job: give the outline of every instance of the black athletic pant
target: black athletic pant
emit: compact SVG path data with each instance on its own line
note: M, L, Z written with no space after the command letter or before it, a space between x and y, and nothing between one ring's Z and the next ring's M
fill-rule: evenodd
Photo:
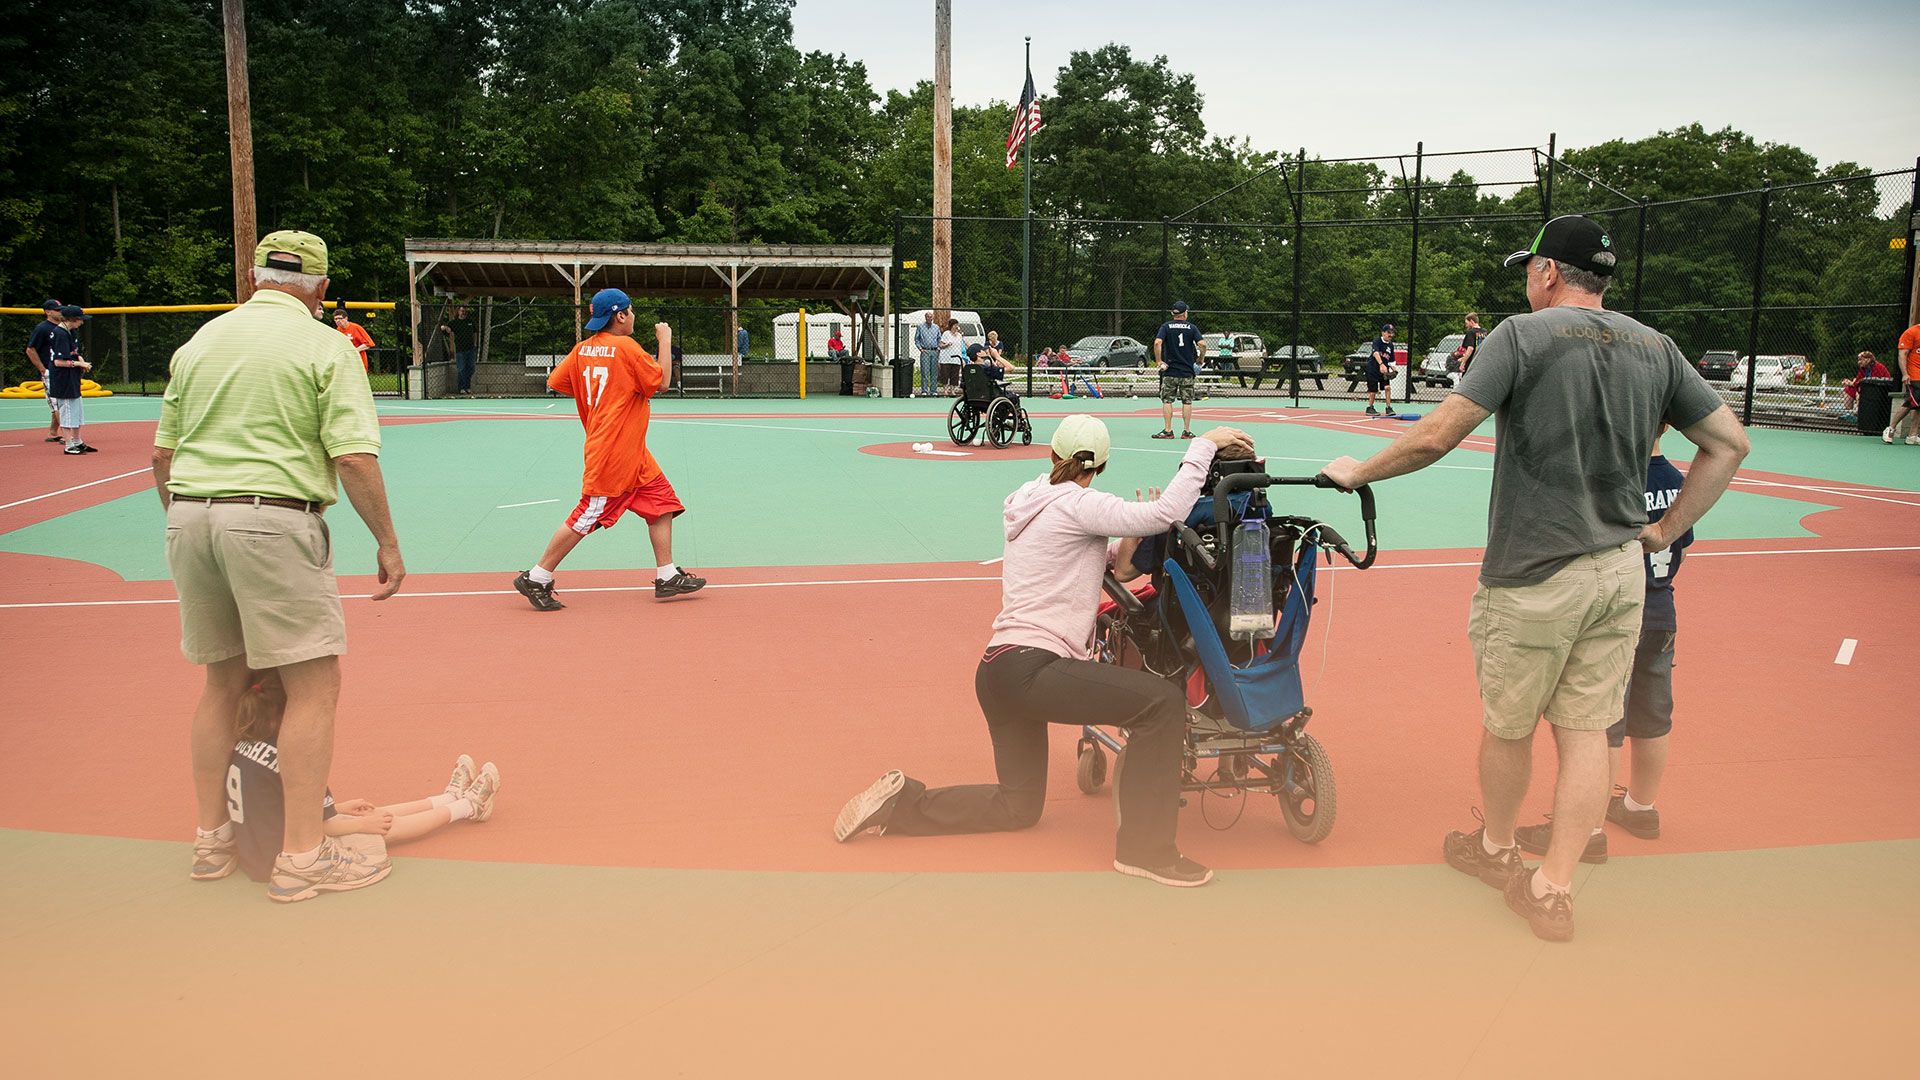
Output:
M1121 726L1129 729L1125 771L1115 782L1119 818L1116 858L1131 865L1157 867L1171 864L1178 853L1175 842L1186 707L1181 688L1162 678L1112 665L1064 658L1036 647L1000 646L988 649L976 671L976 693L986 719L994 749L998 783L931 788L909 777L885 826L889 834L936 835L1014 830L1032 827L1042 816L1047 784L1048 724Z

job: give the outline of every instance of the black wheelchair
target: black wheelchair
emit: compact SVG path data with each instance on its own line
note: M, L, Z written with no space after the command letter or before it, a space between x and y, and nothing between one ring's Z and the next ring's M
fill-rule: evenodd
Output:
M966 445L972 442L984 426L988 442L995 448L1005 448L1017 435L1025 446L1033 443L1033 429L1027 412L1018 399L985 365L968 365L962 371L960 396L951 409L948 420L949 436L955 445Z

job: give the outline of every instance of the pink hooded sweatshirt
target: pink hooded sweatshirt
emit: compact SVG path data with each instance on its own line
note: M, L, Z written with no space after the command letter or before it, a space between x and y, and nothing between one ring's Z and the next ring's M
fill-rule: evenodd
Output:
M1186 519L1197 499L1216 449L1212 442L1197 438L1189 447L1174 478L1154 502L1135 502L1073 483L1050 484L1046 474L1022 486L1006 498L1003 514L1006 538L1003 565L1003 607L994 621L989 647L1005 645L1030 646L1082 661L1091 655L1102 575L1111 567L1117 545L1108 538L1153 536Z

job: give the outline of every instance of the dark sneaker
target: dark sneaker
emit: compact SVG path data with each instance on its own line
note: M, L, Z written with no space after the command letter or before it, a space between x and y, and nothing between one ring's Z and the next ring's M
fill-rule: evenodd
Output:
M1195 437L1191 431L1182 431L1180 438L1189 440Z
M49 443L57 443L64 442L64 437L57 435L49 435L42 440Z
M682 569L669 579L658 579L654 581L656 599L669 599L696 592L705 587L707 579L691 575Z
M1378 410L1370 404L1365 410L1365 415L1378 415Z
M1537 855L1545 855L1551 840L1552 824L1550 814L1548 821L1539 824L1516 827L1515 832L1517 846L1526 853ZM1597 865L1606 863L1608 856L1608 845L1605 833L1592 833L1580 857L1581 862Z
M1610 799L1606 813L1606 820L1624 827L1632 836L1643 839L1658 839L1660 835L1660 822L1658 808L1652 808L1642 811L1629 810L1625 805L1623 793L1617 793Z
M1550 941L1567 941L1572 938L1574 929L1570 894L1551 890L1543 897L1535 898L1532 888L1532 872L1516 874L1507 881L1504 888L1505 899L1510 909L1527 920L1536 937Z
M62 452L66 455L78 456L84 454L85 450L78 444L66 446Z
M1157 439L1172 439L1176 436L1169 428L1153 435L1152 438Z
M98 448L94 447L89 444L81 443L80 448L83 453L90 453L99 452Z
M561 610L566 606L554 596L554 583L541 584L533 581L527 572L521 572L514 581L514 587L539 611L554 611Z
M845 842L855 836L872 829L883 829L894 808L896 800L905 784L904 774L898 770L891 770L884 774L867 789L849 800L838 813L834 825L834 836L837 842Z
M1447 863L1458 871L1478 877L1484 883L1495 888L1504 888L1510 878L1521 875L1525 869L1518 846L1511 847L1496 855L1487 854L1483 843L1484 827L1469 833L1454 831L1447 834L1443 842L1443 854ZM1480 816L1476 808L1475 817Z
M1151 867L1132 865L1116 858L1113 865L1116 871L1129 876L1141 877L1172 887L1196 887L1204 885L1212 880L1213 872L1208 868L1182 855L1176 855L1175 860L1168 865Z

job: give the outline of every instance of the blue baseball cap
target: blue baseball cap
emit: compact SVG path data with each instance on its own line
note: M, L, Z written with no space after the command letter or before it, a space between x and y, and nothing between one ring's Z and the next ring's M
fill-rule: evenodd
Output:
M1172 310L1176 313L1186 313L1189 309L1188 304L1184 301L1176 301L1172 306Z
M592 316L585 325L589 331L598 331L604 328L615 314L632 308L630 298L622 290L611 288L598 291L593 297L591 307Z

